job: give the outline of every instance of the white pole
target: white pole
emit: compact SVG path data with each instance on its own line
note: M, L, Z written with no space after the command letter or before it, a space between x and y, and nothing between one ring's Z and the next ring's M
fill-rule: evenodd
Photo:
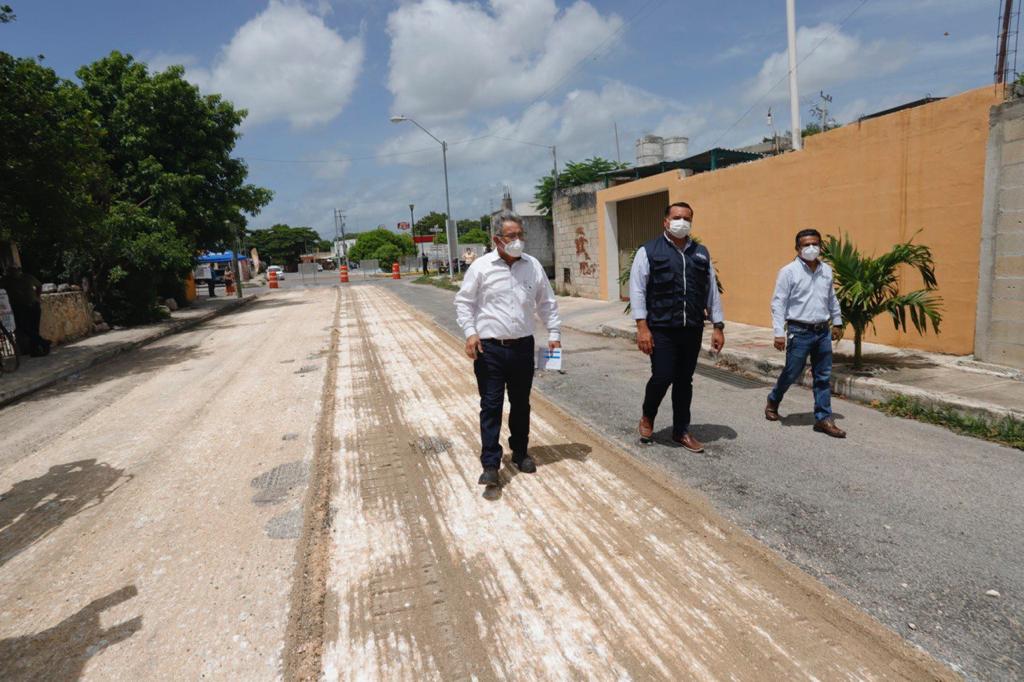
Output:
M786 0L787 16L788 52L791 119L793 150L800 151L802 147L797 76L797 62L795 16L795 0Z

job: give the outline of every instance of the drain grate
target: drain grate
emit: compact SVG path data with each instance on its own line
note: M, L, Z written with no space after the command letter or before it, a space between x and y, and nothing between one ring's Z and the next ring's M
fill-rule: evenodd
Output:
M428 437L420 437L412 446L421 454L439 454L450 451L452 447L452 443L449 439L433 436Z
M722 383L738 388L747 389L760 388L764 388L764 384L760 382L720 368L701 364L697 364L696 373L713 380Z

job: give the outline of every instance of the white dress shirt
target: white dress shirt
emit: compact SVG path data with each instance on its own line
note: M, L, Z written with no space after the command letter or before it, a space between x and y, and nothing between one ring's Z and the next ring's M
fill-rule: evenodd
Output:
M650 274L650 263L646 253L645 247L641 246L637 251L632 265L629 286L631 311L634 320L647 319L646 296L646 289ZM716 273L713 264L709 262L709 270L710 282L706 305L706 309L712 323L724 322L724 318L720 294L718 290ZM684 249L679 249L665 234L665 239L682 255Z
M527 253L510 265L501 258L496 249L488 253L478 257L466 271L462 284L455 298L457 322L467 338L477 334L482 339L515 339L533 335L535 326L534 319L538 315L547 328L549 341L560 341L560 319L554 293L541 264Z
M831 321L833 326L842 326L841 310L833 286L833 274L831 266L821 261L814 271L798 256L796 259L780 269L771 303L772 322L775 337L783 337L785 333L784 324L788 319L806 323L815 324Z

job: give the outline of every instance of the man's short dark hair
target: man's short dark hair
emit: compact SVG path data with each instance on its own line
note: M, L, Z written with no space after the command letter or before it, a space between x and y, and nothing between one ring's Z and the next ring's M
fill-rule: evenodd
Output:
M680 201L670 204L665 210L665 216L666 218L670 215L672 207L679 207L689 209L693 214L693 209L688 203Z
M796 246L799 247L801 239L805 237L811 237L809 236L818 237L819 243L823 240L819 231L815 229L803 229L796 234L795 243Z

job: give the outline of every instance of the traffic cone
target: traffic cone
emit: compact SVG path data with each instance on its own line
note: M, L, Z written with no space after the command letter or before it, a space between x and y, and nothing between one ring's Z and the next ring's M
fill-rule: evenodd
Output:
M268 276L268 284L269 288L274 289L279 288L278 277L276 271L272 270Z
M339 273L339 283L349 283L349 274L347 265L341 265Z
M392 279L396 280L401 279L399 263L394 261L392 268Z

